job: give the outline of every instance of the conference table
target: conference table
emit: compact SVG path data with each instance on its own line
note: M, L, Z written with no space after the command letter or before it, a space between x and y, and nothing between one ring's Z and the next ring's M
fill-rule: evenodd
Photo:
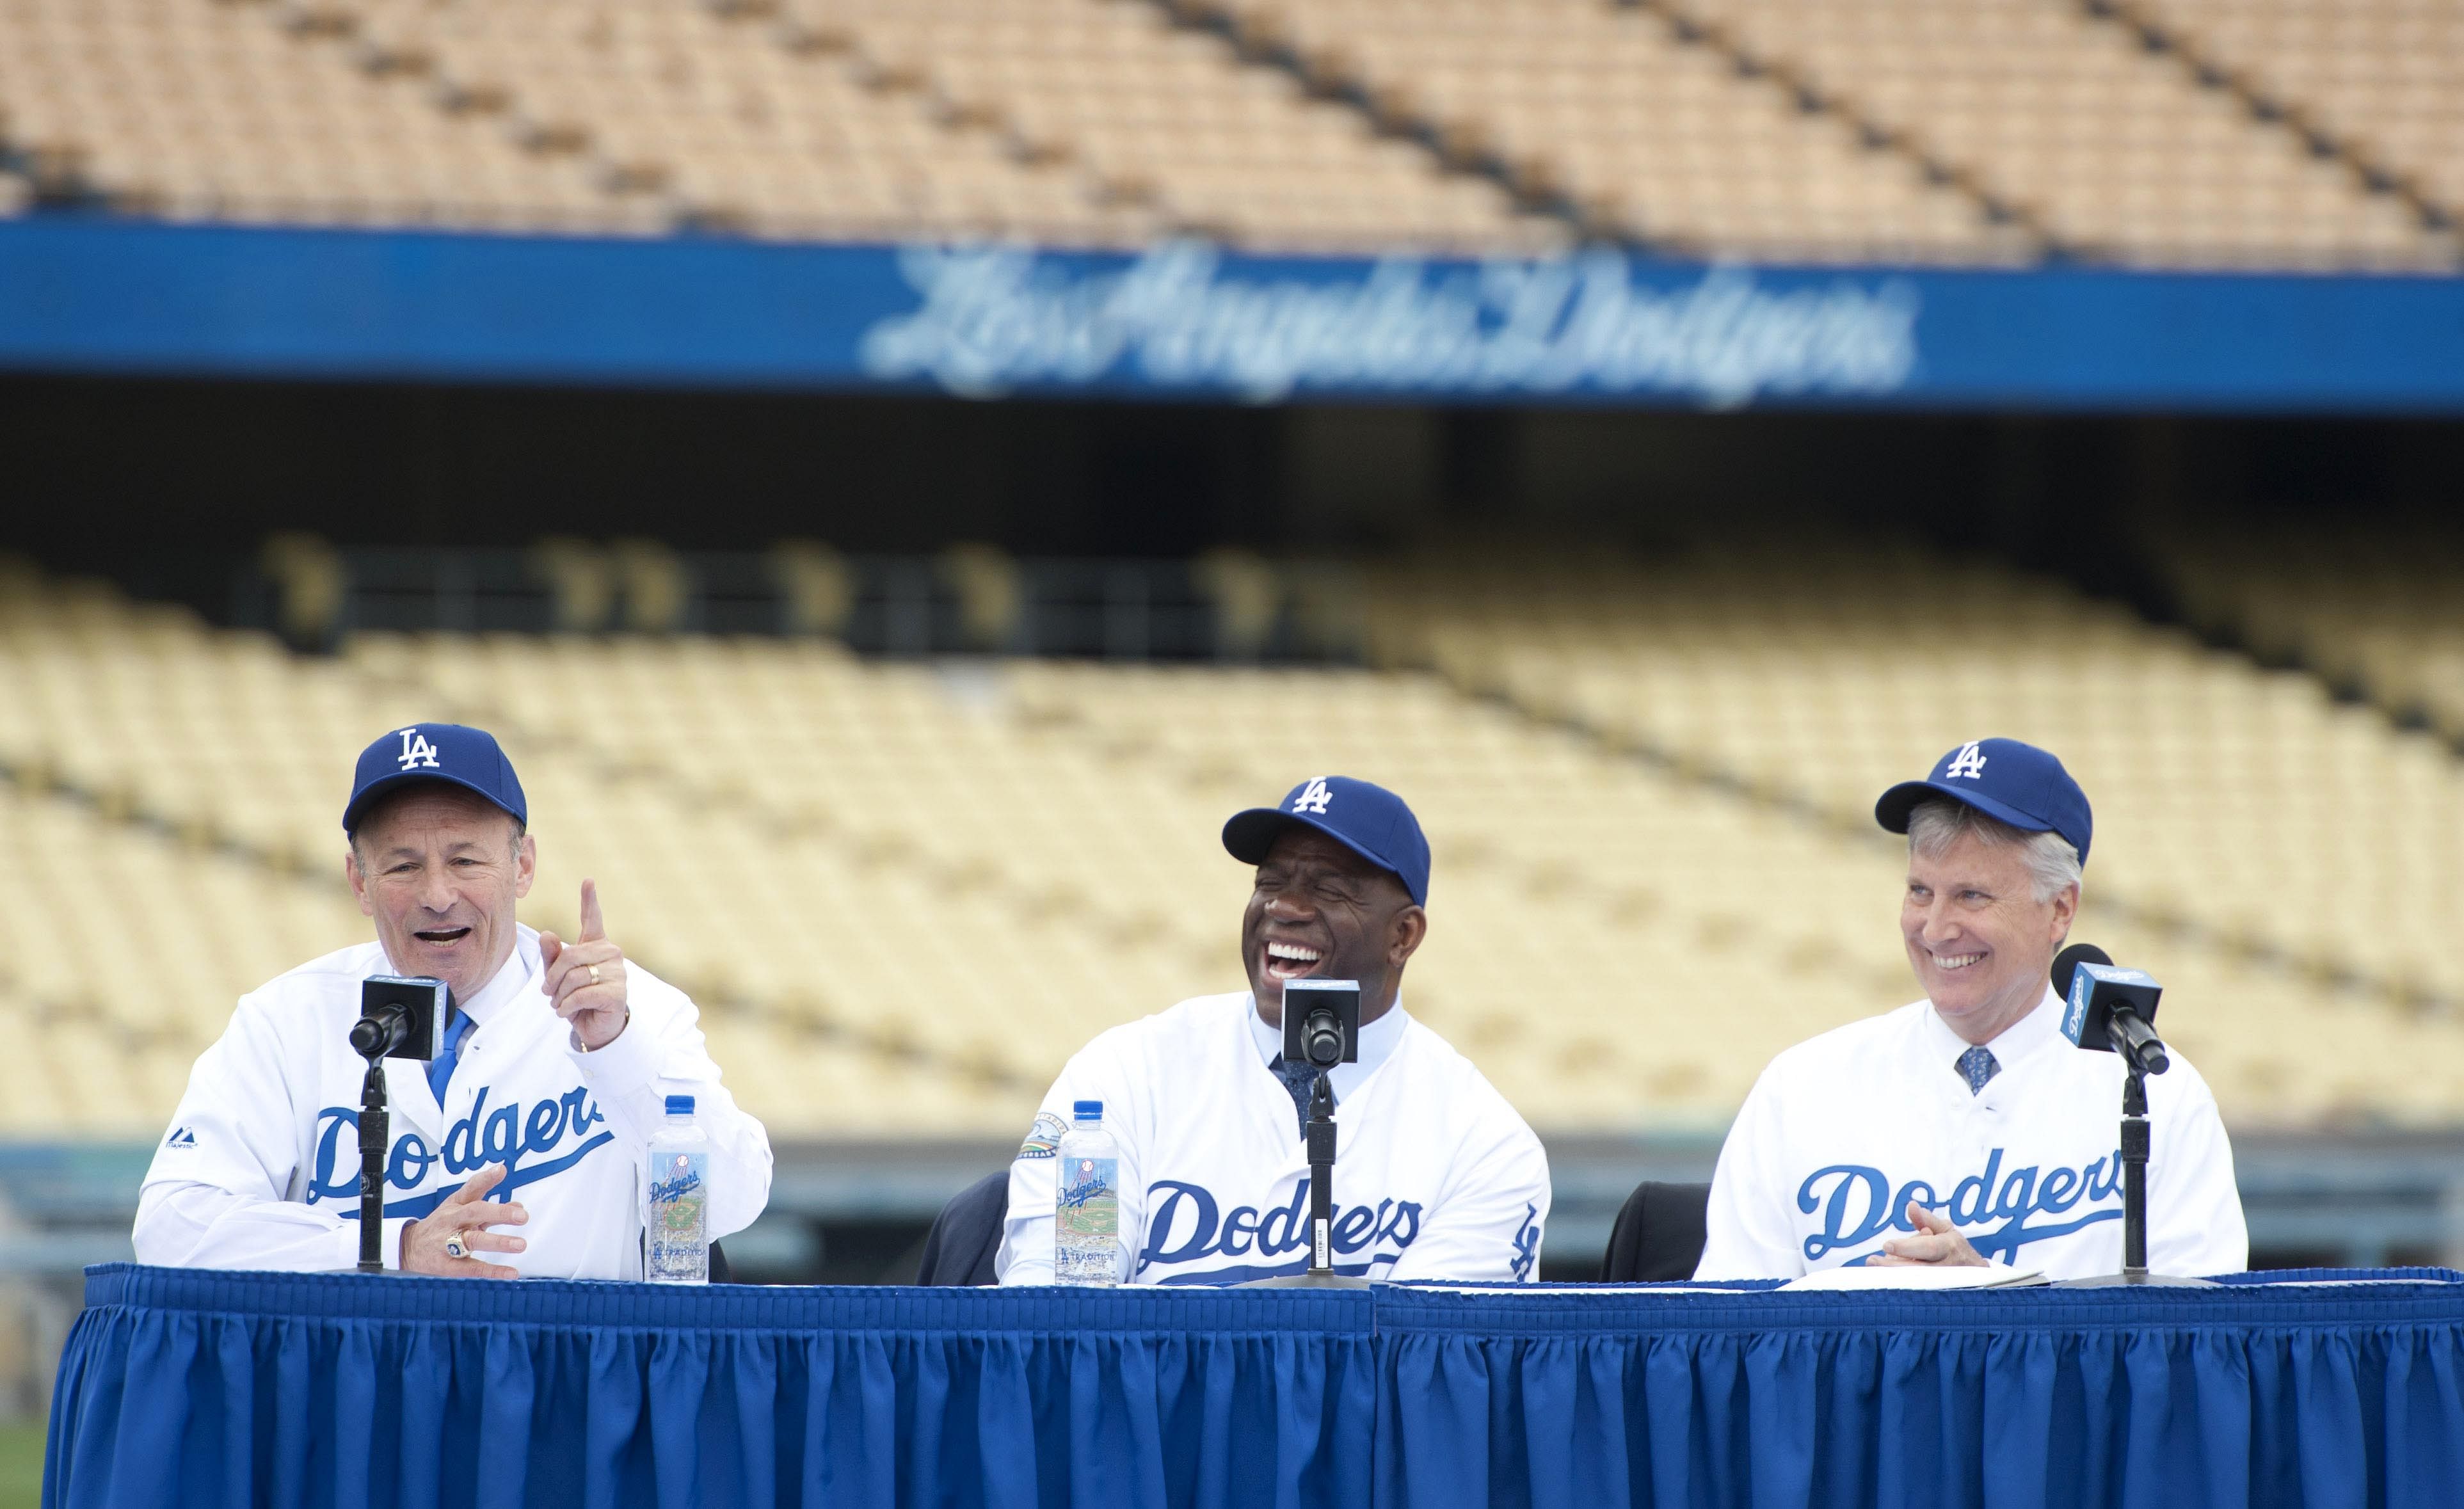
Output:
M516 1505L1395 1506L1487 1505L2464 1505L2464 1275L2442 1269L2245 1274L2213 1286L1833 1293L1691 1285L1086 1290L709 1286L204 1272L114 1264L88 1270L86 1305L64 1350L52 1413L45 1502L79 1506L316 1505L480 1509Z

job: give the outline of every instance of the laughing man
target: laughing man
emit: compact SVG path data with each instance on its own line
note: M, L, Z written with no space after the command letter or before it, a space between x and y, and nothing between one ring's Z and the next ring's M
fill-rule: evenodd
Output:
M1048 1094L1012 1169L1007 1221L995 1266L1004 1285L1054 1282L1055 1149L1079 1102L1100 1101L1104 1127L1118 1140L1117 1193L1122 1281L1149 1284L1225 1284L1303 1272L1309 1266L1309 1171L1303 1131L1312 1073L1280 1056L1285 983L1298 978L1356 979L1362 992L1358 1061L1330 1071L1339 1129L1331 1242L1334 1272L1380 1279L1532 1280L1551 1201L1546 1158L1537 1138L1472 1064L1403 1011L1398 993L1405 966L1426 934L1429 848L1415 817L1397 796L1368 782L1331 776L1298 785L1279 806L1237 813L1222 830L1226 850L1257 870L1240 931L1248 991L1189 999L1160 1014L1107 1031L1071 1060Z

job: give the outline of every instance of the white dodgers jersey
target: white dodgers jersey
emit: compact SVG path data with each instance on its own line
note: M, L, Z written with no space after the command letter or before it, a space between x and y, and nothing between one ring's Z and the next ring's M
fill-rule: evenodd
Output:
M1101 1035L1066 1066L1012 1167L1009 1212L997 1266L1003 1284L1052 1282L1056 1147L1079 1100L1102 1101L1105 1126L1118 1142L1118 1216L1125 1281L1143 1284L1228 1284L1305 1271L1309 1265L1309 1168L1294 1100L1262 1054L1246 993L1195 998ZM1537 1138L1475 1067L1398 1005L1362 1032L1394 1034L1379 1062L1336 1074L1338 1150L1333 1178L1332 1265L1336 1272L1377 1279L1533 1280L1551 1200L1545 1154Z
M1907 1204L1944 1212L1982 1257L2066 1279L2122 1271L2122 1177L2117 1156L2123 1066L2116 1055L2079 1049L2059 1033L2062 1002L2048 990L2038 1007L1988 1045L2000 1068L1974 1093L1954 1065L1967 1047L1924 1001L1821 1035L1778 1054L1749 1095L1719 1157L1699 1279L1785 1278L1862 1261L1893 1238L1913 1234ZM2239 1271L2247 1265L2247 1236L2229 1142L2211 1092L2196 1069L2177 1054L2167 1074L2147 1080L2153 1139L2149 1177L2149 1266L2156 1273L2193 1277Z

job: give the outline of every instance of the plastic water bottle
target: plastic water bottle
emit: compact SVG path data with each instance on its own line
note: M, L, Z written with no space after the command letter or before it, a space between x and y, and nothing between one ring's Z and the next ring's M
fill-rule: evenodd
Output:
M708 1177L709 1139L693 1121L694 1100L691 1095L667 1096L665 1126L649 1141L647 1158L646 1237L646 1278L653 1283L706 1284L709 1279Z
M1058 1143L1054 1272L1057 1283L1087 1286L1115 1286L1120 1280L1119 1213L1116 1142L1102 1126L1102 1103L1092 1099L1074 1102L1074 1126Z

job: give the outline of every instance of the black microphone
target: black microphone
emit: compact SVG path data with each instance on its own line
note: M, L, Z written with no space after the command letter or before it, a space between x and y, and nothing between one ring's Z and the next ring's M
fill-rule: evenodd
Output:
M1332 1009L1321 1006L1311 1012L1303 1028L1307 1061L1317 1067L1331 1067L1342 1061L1344 1041L1340 1020Z
M429 976L407 977L379 975L363 981L363 1016L348 1032L354 1051L372 1061L386 1057L433 1061L442 1047L443 1034L451 1006L450 990L444 981Z
M353 1049L363 1058L370 1059L390 1056L409 1038L410 1011L400 1001L385 1001L380 1003L352 1027L348 1037Z
M2151 1026L2163 988L2145 972L2116 967L2106 952L2091 944L2073 944L2056 956L2051 973L2052 982L2068 1002L2062 1022L2063 1035L2076 1046L2096 1051L2118 1052L2144 1073L2164 1074L2169 1067L2169 1053Z

